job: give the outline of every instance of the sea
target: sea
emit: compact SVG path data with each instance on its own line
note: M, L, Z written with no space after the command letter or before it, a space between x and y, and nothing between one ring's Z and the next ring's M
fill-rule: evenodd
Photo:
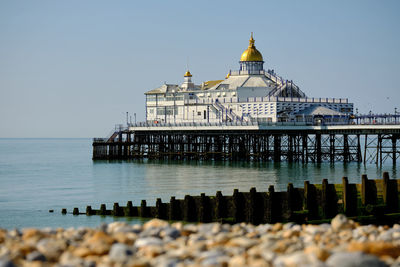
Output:
M215 196L217 190L227 195L232 194L234 189L247 192L254 186L259 191L267 191L270 184L274 185L276 190L286 190L288 182L301 188L306 180L312 183L320 183L324 177L331 183L341 183L342 176L348 176L350 183L360 183L362 174L367 174L370 179L381 178L384 171L389 172L391 178L397 178L396 168L389 163L382 166L371 164L365 165L357 163L337 163L307 164L282 162L280 163L180 161L131 160L127 161L92 161L92 139L0 139L0 228L10 229L35 227L40 228L63 228L87 226L96 227L102 224L117 221L125 221L131 224L144 223L144 219L106 216L91 216L81 215L75 216L70 213L77 206L83 213L88 204L97 210L103 202L110 210L115 202L124 205L130 200L136 205L140 205L140 201L144 199L150 205L155 204L156 198L161 198L163 202L169 202L171 196L182 199L186 194L197 195L204 193ZM61 214L62 207L69 211L65 216Z

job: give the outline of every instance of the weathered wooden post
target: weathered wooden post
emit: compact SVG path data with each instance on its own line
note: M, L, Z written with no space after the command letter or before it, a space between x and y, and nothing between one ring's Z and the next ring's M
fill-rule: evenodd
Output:
M65 208L63 208L61 212L61 213L65 215L66 213L67 215L67 209Z
M342 188L343 186L342 192L343 212L348 216L356 216L357 214L357 190L356 185L348 183L348 178L343 176L342 181Z
M256 224L256 215L257 217L256 210L256 200L257 194L255 186L250 189L249 201L248 210L248 215L247 222L254 224Z
M201 193L200 200L200 205L198 211L198 221L203 222L210 222L211 218L211 212L209 202L209 198L204 194L206 193Z
M189 195L185 195L184 202L183 220L186 221L190 222L192 221L196 221L195 214L195 207L193 199L193 197Z
M239 191L238 189L234 189L233 198L233 218L235 222L243 222L244 220L244 201L243 196Z
M323 218L331 218L337 214L337 196L335 191L334 190L334 185L332 185L328 184L328 180L327 179L323 179L322 184L322 195L321 204L322 208Z
M106 205L105 204L101 204L100 211L99 210L100 215L106 215L107 214Z
M127 216L134 216L133 206L132 201L128 201L127 204L126 208L124 210L124 215Z
M177 205L176 201L175 196L173 196L170 198L169 209L169 220L177 220L181 218L180 216L177 216Z
M142 200L141 203L139 216L142 217L148 217L147 206L146 200Z
M226 206L224 200L224 196L223 196L221 191L217 191L215 201L215 218L216 220L221 219L226 217Z
M89 216L93 214L91 206L87 206L86 209L86 215Z
M120 208L118 203L114 203L113 208L112 215L115 216L120 216L121 214L120 212Z
M294 206L295 197L294 194L294 188L293 183L288 183L287 190L287 210L283 212L287 215L285 216L288 221L292 221L293 220Z
M266 198L264 208L265 208L264 215L264 221L267 223L272 223L275 221L274 204L274 191L275 193L274 186L272 185L270 185L268 189L268 193Z
M369 181L366 174L363 174L362 177L362 190L361 194L362 200L362 204L365 205L363 206L376 204L377 195L375 182L373 181Z
M79 210L76 206L73 210L73 215L79 215Z
M394 212L398 211L398 206L399 202L398 197L398 188L397 181L395 180L390 180L388 172L384 172L383 175L383 200L386 207L387 212Z
M305 181L304 184L304 201L303 206L304 204L304 210L307 211L307 220L311 220L317 218L318 216L318 205L316 193L315 186L309 183L309 181Z
M156 203L156 218L162 219L166 219L167 216L166 215L165 206L163 202L162 204L161 198L157 198Z

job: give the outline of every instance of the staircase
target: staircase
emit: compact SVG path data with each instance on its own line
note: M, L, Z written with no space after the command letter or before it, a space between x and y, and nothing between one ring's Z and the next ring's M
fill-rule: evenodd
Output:
M243 119L232 111L227 109L225 106L218 102L220 101L216 100L213 104L212 106L218 113L222 115L222 119L223 118L225 114L227 119L229 118L230 121L238 121L243 122Z

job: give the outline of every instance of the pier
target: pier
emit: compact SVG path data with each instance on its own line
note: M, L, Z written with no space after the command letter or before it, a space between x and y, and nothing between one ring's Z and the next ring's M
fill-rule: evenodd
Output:
M133 206L132 202L128 201L126 206L120 206L115 202L112 209L107 209L105 204L101 204L100 209L96 210L88 205L84 213L80 213L78 208L74 208L73 214L124 216L165 219L166 220L181 220L189 222L210 222L215 221L219 222L232 223L246 222L254 224L284 222L309 223L320 223L327 222L332 218L341 213L361 223L393 224L400 219L399 199L400 183L396 180L390 179L389 174L385 172L382 179L370 180L363 174L361 184L350 184L347 177L342 177L342 184L330 184L327 179L322 180L322 184L310 184L307 180L302 188L295 188L290 182L287 187L287 191L281 192L275 192L274 186L270 186L268 192L257 192L255 187L248 192L241 192L235 188L233 195L227 196L218 191L214 197L203 194L196 196L185 195L184 199L176 199L173 195L168 203L163 203L159 197L155 206L148 206L146 200L142 200L139 206ZM63 209L62 213L66 214L67 210Z
M159 123L142 123L126 126L118 125L108 138L93 138L93 159L141 159L145 158L154 159L167 159L182 160L271 161L278 162L282 161L308 163L337 162L353 162L382 164L389 161L395 166L400 154L399 144L400 132L397 115L390 122L385 118L385 123L379 124L378 118L371 115L356 121L368 121L372 124L318 125L308 125L304 123L292 122L270 123L248 122L198 123L163 124Z

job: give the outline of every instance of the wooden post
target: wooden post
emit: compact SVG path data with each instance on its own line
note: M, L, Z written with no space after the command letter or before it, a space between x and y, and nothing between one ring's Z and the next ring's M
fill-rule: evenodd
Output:
M211 212L209 204L209 198L204 194L206 193L201 193L200 200L200 205L198 211L198 221L203 222L210 222L211 217L210 214Z
M166 219L166 213L164 207L165 205L162 203L161 198L157 198L156 203L156 212L155 217L161 219Z
M335 200L331 198L333 197L331 193L330 186L327 179L323 179L322 184L322 195L321 204L322 208L323 218L329 218L333 216L334 214L333 206L331 205L333 201Z
M309 183L309 181L305 181L304 184L304 210L307 210L308 212L307 216L307 220L311 220L317 218L318 216L318 206L317 197L316 193L315 186Z
M221 191L217 191L216 193L215 204L215 218L216 220L221 219L225 217L226 217L226 207L224 199L224 196L223 196Z
M132 201L128 201L127 204L125 211L125 216L134 216L133 206ZM136 215L137 217L137 214Z
M255 186L250 189L249 203L248 210L248 215L247 222L254 224L256 224L256 215L257 217L256 210L256 194L257 194Z
M140 213L139 216L142 217L148 217L147 206L146 200L142 200L141 203L140 209Z
M73 215L79 215L79 210L76 206L73 210Z
M173 196L170 198L169 211L169 220L176 220L181 218L177 216L177 212L176 201L175 196Z
M264 221L267 223L274 223L276 220L275 215L275 211L274 192L275 194L274 186L272 185L270 185L268 189L268 194L266 199L264 215Z
M113 208L112 215L115 216L119 216L121 215L119 205L118 203L114 203Z
M106 209L106 205L105 204L101 204L100 209L100 215L106 215L107 211Z
M184 221L191 222L196 221L195 214L195 207L193 199L193 197L189 195L185 195L184 202L184 210L183 219Z
M244 208L243 197L241 193L240 193L238 189L234 189L233 198L233 216L234 222L238 223L239 222L243 222L244 220Z
M362 204L365 206L369 204L376 204L377 195L375 183L374 181L369 181L366 174L362 175L362 190L361 194L362 200Z
M63 208L61 212L61 213L65 215L66 213L67 215L67 209L65 208Z
M294 188L292 183L288 183L287 190L287 197L288 195L287 202L287 210L286 212L284 211L286 214L287 220L290 221L293 219L293 208L294 192Z
M342 185L343 189L342 192L343 210L344 214L348 216L355 216L357 213L357 190L355 186L356 185L350 185L348 182L348 178L343 176L342 181Z
M89 216L93 214L92 211L92 210L91 206L87 206L86 209L86 215Z
M383 176L383 197L384 203L386 206L386 210L391 213L394 212L398 212L399 199L398 198L398 187L397 180L390 180L389 177L389 173L384 171Z

